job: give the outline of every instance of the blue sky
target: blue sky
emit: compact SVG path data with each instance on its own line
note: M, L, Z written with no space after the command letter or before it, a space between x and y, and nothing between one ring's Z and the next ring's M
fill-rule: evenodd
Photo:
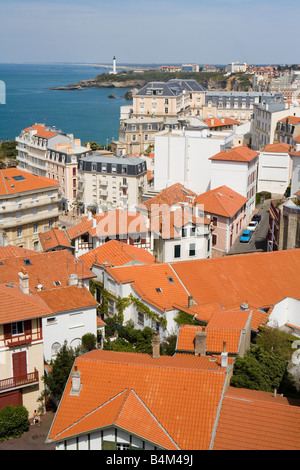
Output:
M13 62L17 63L30 62L60 62L111 63L114 54L118 63L182 63L186 62L214 64L226 64L231 61L245 61L249 63L300 63L300 58L296 51L299 40L298 27L300 16L300 0L291 0L287 3L277 0L112 0L27 0L0 0L0 62Z

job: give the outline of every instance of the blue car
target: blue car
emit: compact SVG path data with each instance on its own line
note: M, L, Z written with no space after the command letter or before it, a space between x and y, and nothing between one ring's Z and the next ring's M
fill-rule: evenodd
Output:
M248 230L244 230L244 231L241 236L240 238L240 242L246 242L246 243L250 241L252 235L252 231Z

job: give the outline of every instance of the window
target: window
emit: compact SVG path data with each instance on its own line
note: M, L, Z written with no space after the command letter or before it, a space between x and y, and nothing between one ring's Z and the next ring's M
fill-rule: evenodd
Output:
M53 219L50 219L49 222L49 227L52 228L53 226Z
M172 277L168 277L168 280L170 283L174 283L174 279Z
M39 224L35 223L33 229L33 230L35 234L38 233L38 225Z
M20 322L16 322L12 323L11 329L12 333L12 335L19 335L24 333L24 324L21 320Z
M51 358L55 359L61 347L60 343L56 342L52 344L51 349Z
M191 227L190 232L190 236L195 236L196 234L196 227Z
M77 180L75 179L73 179L73 188L76 188L77 182Z
M189 256L195 256L196 252L196 245L197 244L193 243L189 245Z
M175 245L174 248L174 258L180 258L181 254L181 245Z
M212 222L213 226L217 226L218 218L214 216L213 218L212 216Z
M73 176L76 176L77 172L76 167L73 167L72 173L73 171Z
M130 445L128 444L121 443L117 443L116 448L116 450L130 450Z
M138 312L138 324L142 326L144 326L144 314L140 312Z
M22 237L22 228L18 228L17 232L17 236L18 238Z
M156 288L157 293L158 292L162 292L162 289L160 288Z
M218 235L214 234L212 236L212 244L214 247L217 243L217 236Z
M182 238L188 237L187 236L187 229L186 228L182 228Z
M38 251L39 246L39 242L37 241L35 241L34 244L34 251Z
M47 318L46 324L48 325L52 325L57 323L57 321L56 317L49 317L51 318ZM57 342L56 344L58 344Z

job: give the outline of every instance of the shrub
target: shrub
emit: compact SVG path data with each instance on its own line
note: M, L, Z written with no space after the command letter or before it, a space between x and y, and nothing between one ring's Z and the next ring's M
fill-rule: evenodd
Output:
M105 333L106 337L108 337L113 336L116 330L116 323L114 319L109 317L104 319L106 324L105 327Z
M29 414L27 409L23 406L18 405L16 406L12 405L8 405L0 410L0 441L2 441L11 438L19 438L23 433L27 431L29 427L29 423L28 416Z
M91 333L86 333L88 334L83 335L81 339L82 343L82 350L83 352L87 352L95 349L96 347L96 345L97 339L95 335Z

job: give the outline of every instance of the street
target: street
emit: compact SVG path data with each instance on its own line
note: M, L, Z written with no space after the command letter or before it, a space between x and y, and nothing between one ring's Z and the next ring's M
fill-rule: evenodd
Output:
M233 244L227 255L239 254L256 252L267 251L267 238L269 222L269 205L270 203L267 199L259 209L258 212L261 216L261 220L256 230L252 236L250 242L246 243L240 242L241 231L238 237Z

